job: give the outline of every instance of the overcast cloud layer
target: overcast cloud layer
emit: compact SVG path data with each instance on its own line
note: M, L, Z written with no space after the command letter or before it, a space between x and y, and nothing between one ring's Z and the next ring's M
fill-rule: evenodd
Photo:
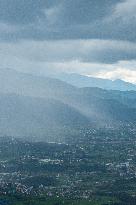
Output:
M27 72L37 72L37 74L51 72L74 72L101 77L104 77L113 79L120 78L131 82L136 83L136 1L134 0L52 0L0 0L0 56L1 68L5 67L9 67Z

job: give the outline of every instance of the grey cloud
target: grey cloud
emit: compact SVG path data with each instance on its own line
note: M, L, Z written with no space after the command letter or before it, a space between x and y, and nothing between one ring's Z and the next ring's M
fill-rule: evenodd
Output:
M0 0L0 21L4 24L9 24L20 27L17 31L11 33L11 32L0 35L3 40L26 39L37 39L41 40L50 39L75 39L79 38L86 39L90 38L107 39L111 38L114 39L124 39L129 40L133 39L135 34L126 32L121 32L122 26L125 31L126 28L120 20L116 20L112 18L111 20L112 13L117 6L122 1L118 0L73 0L56 0L52 1L46 0L8 0ZM127 28L129 27L136 26L131 22L128 23ZM103 19L110 19L108 22Z
M0 51L6 58L6 55L11 55L15 57L23 59L27 59L28 61L47 62L56 62L71 61L78 60L82 62L93 62L110 63L114 63L123 60L134 60L136 57L136 44L125 41L101 40L91 39L93 40L60 40L54 41L56 40L50 41L21 41L14 43L0 43Z
M136 18L136 1L134 0L126 0L124 1L123 1L117 4L116 5L114 9L113 15L115 15L117 17L123 17L126 21L128 18L132 19Z
M60 12L57 13L58 18L57 21L58 25L61 21L62 24L77 24L88 23L93 20L95 20L101 18L106 15L109 11L110 7L116 3L120 1L118 0L83 0L52 0L54 1L46 0L0 0L0 20L5 22L17 24L28 23L34 22L37 18L39 18L43 21L46 16L43 11L47 9L51 9L54 7L60 7Z
M48 71L51 66L63 69L62 66L67 69L67 63L74 71L74 65L78 67L80 63L80 67L86 65L88 70L91 63L98 63L98 67L93 69L98 69L100 63L101 64L114 64L119 61L131 61L136 59L136 35L135 31L136 25L136 15L135 17L136 5L135 0L52 0L0 0L0 57L1 65L6 66L26 68L26 70L33 67L42 68L47 67Z
M50 8L50 7L55 5L58 1L54 0L55 1L41 0L0 0L0 21L9 23L14 24L28 24L32 23L36 21L40 18L45 18L43 10L43 8Z

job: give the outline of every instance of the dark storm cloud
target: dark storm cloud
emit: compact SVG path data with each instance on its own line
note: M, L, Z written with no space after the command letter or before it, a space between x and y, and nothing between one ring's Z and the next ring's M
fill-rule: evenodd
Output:
M57 3L57 1L53 0L54 1L40 0L0 0L0 21L12 24L31 24L32 22L36 22L38 18L45 18L45 16L43 10L45 8L49 8Z
M3 66L21 67L22 70L29 67L30 72L34 65L44 68L45 67L49 70L50 64L53 63L54 67L62 65L65 67L69 64L74 70L74 66L81 67L87 64L87 68L90 75L92 68L90 63L98 63L101 71L104 63L105 69L109 70L110 64L117 64L121 61L131 61L136 62L136 34L135 30L136 26L136 0L0 0L0 59ZM129 70L133 69L130 65ZM97 66L97 71L99 70Z
M107 23L103 22L103 18L108 18L111 14L113 9L117 3L122 2L119 0L72 0L18 0L0 0L0 22L4 24L10 25L17 26L17 30L14 32L1 33L1 37L8 39L24 38L44 40L45 39L73 39L80 38L84 39L89 38L105 38L112 37L118 38L117 32L114 26L115 26L113 21L113 26L111 26L112 22Z
M102 18L108 14L109 14L110 11L112 7L118 0L79 0L66 0L62 2L63 7L60 15L63 20L63 24L66 25L76 25L89 24L93 21L95 21Z
M64 24L66 23L69 24L75 24L90 23L90 21L95 20L101 18L106 15L107 12L108 14L110 7L115 3L119 1L117 0L73 0L21 0L0 0L0 20L5 22L17 24L28 23L35 21L38 17L43 19L44 21L45 16L43 10L45 9L49 9L52 7L57 6L61 6L61 11L60 9L59 17L66 17L62 19L58 19Z

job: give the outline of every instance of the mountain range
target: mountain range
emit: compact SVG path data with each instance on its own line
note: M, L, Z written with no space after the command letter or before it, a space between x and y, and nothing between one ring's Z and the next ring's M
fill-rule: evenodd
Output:
M117 126L121 123L134 123L136 120L136 91L123 91L109 90L92 87L84 87L80 88L67 83L58 79L33 75L16 71L11 69L0 69L0 135L8 135L30 139L49 141L63 142L67 141L67 138L73 137L78 135L81 129L88 127L95 126L99 127L107 125L113 126L113 125Z
M76 86L80 88L83 87L98 87L103 89L112 90L128 91L135 90L136 92L136 85L128 82L126 82L120 79L113 80L98 78L93 77L89 76L82 75L75 73L67 74L69 73L62 73L57 75L57 78L70 84Z

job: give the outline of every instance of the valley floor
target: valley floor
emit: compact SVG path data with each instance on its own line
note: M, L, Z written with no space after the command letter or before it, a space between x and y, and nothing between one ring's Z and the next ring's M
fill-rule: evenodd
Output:
M34 142L28 142L10 137L0 138L0 205L62 205L109 205L119 205L136 204L136 138L135 140L136 132L134 127L128 126L116 130L110 129L93 129L81 130L82 135L83 137L78 139L78 143L69 144Z

